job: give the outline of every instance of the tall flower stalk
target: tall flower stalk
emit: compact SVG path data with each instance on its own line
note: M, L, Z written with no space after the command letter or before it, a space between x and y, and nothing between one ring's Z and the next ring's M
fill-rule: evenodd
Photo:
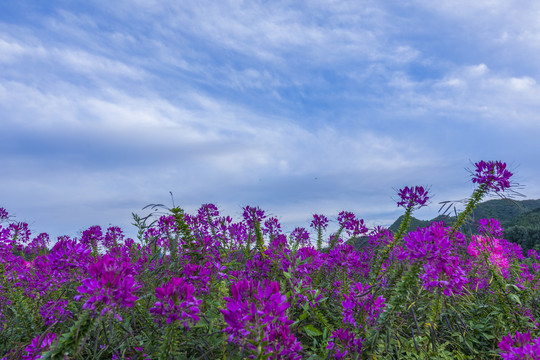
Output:
M373 267L375 270L372 274L371 279L371 283L375 283L381 274L382 266L388 258L390 253L395 247L395 246L401 242L410 222L413 210L425 206L428 200L429 200L428 191L421 186L417 186L413 187L406 187L399 190L398 194L401 200L397 202L397 206L405 208L405 214L403 219L397 232L392 239L389 240L385 248L383 248Z
M310 227L314 228L317 232L317 250L321 251L322 247L322 240L323 232L326 228L328 225L328 221L327 216L314 214L313 216L313 220L311 223Z
M471 182L479 184L479 187L474 191L463 212L459 214L456 221L452 227L452 233L454 233L460 229L474 209L480 202L484 196L488 194L491 191L497 192L502 192L510 188L511 185L509 179L513 174L506 169L506 164L499 161L481 161L475 164L476 168Z

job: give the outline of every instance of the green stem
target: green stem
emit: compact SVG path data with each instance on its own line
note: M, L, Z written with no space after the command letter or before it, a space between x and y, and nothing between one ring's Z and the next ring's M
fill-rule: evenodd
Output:
M387 260L391 251L402 239L409 225L411 219L413 207L407 207L404 217L397 232L393 238L389 243L382 251L380 257L378 257L377 262L374 267L377 271L372 273L376 275L372 278L370 283L373 285L377 280L381 274L382 267L383 263Z
M322 230L323 230L321 225L319 225L318 228L318 233L317 246L317 250L320 251L322 247Z
M488 189L486 184L481 184L480 187L475 190L472 195L466 206L465 210L459 214L456 221L452 226L450 235L454 235L461 227L465 222L474 209L482 199L487 193Z

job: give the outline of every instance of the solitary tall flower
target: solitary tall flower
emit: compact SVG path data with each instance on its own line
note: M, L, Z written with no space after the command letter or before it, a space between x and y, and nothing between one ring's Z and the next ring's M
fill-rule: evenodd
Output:
M290 237L294 242L302 246L306 246L310 245L309 233L303 228L297 227L291 232Z
M255 226L255 222L260 224L262 220L266 218L266 214L265 216L263 209L262 211L259 207L253 207L247 206L243 208L244 212L243 213L243 217L247 224L251 227Z
M400 206L405 208L409 208L417 206L420 207L425 206L426 202L429 200L428 191L421 186L410 187L410 188L406 186L405 188L399 190L398 194L401 200L397 204L398 208Z
M313 220L311 223L310 227L314 228L315 229L320 229L318 228L325 229L328 225L328 221L327 216L314 214L313 216Z
M506 163L499 161L482 161L475 163L476 169L476 173L472 178L473 183L484 184L486 185L487 189L492 190L496 192L503 191L510 188L510 183L509 178L513 175L510 171L506 170Z

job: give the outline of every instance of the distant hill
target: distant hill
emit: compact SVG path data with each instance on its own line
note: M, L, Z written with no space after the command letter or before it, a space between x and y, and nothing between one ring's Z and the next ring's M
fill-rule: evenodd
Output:
M534 200L523 200L519 201L504 199L498 199L496 200L489 200L478 205L472 213L472 218L468 225L468 230L473 233L476 233L476 221L480 219L493 218L499 220L504 229L516 226L522 226L527 227L540 226L540 199ZM432 220L420 220L413 217L406 232L415 230L419 227L424 227L435 221L444 221L446 225L450 225L454 223L456 217L445 215L440 215ZM395 233L398 229L404 216L401 216L388 228Z
M490 200L479 204L473 212L474 219L478 220L479 219L494 218L500 221L503 226L509 225L518 217L530 211L540 208L540 199L534 200L523 200L519 201L501 199L497 200Z

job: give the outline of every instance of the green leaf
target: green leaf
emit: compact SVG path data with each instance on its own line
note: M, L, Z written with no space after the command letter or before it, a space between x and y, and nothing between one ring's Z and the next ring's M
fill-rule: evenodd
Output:
M310 324L311 325L304 326L303 329L309 336L319 336L323 334L323 333L312 325Z
M508 294L508 297L520 305L522 305L521 301L518 295L514 294Z

